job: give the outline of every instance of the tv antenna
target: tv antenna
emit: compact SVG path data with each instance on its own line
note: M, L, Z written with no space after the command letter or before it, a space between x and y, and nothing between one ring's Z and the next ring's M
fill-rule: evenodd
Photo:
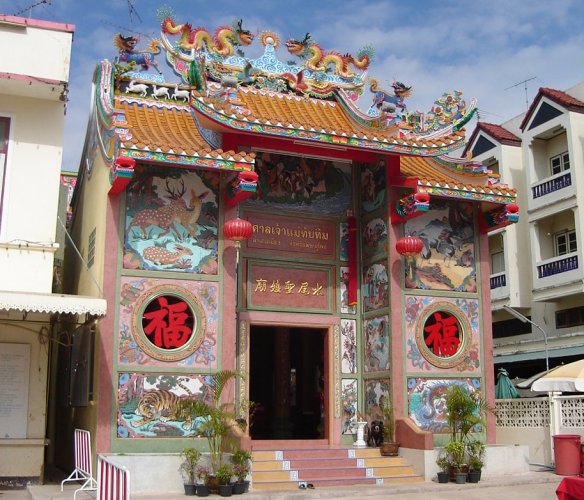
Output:
M536 79L537 77L534 76L519 82L508 87L503 90L509 90L509 89L517 87L523 84L524 85L525 95L526 111L529 107L528 97L527 90L527 82L531 81Z
M40 5L45 4L51 5L50 1L48 0L41 0L37 2L28 6L13 14L15 16L19 17L27 11L29 11L29 19L32 15L32 9Z
M133 28L133 18L137 18L139 22L143 22L138 12L134 6L132 0L127 0L128 9L129 15L130 24Z

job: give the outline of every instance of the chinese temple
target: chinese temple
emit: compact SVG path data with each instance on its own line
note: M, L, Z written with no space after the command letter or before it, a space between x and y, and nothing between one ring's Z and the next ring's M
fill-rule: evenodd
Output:
M243 373L229 394L248 426L243 440L252 450L337 449L354 447L358 419L379 420L384 397L392 401L401 450L426 450L443 443L449 435L441 402L450 384L462 385L493 402L490 295L487 232L517 221L516 192L479 163L454 157L465 141L464 126L476 111L476 102L457 91L442 93L423 113L406 107L415 86L397 81L384 87L367 73L374 71L374 48L366 46L355 55L337 53L308 34L285 40L270 30L255 35L238 22L209 31L166 15L161 23L160 37L143 49L135 36L115 35L116 58L96 65L90 120L73 205L71 232L79 247L92 256L91 274L96 277L108 302L108 315L96 326L91 387L85 405L59 407L60 421L92 431L95 452L127 454L176 453L198 436L197 422L175 421L172 408L181 398L206 396L212 372L229 368ZM76 291L86 294L95 284L78 265ZM488 415L488 426L475 430L494 443L494 420ZM164 60L171 70L173 81L160 71Z

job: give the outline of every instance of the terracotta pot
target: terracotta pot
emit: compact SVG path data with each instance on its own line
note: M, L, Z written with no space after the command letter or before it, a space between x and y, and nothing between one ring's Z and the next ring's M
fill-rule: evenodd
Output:
M395 442L382 442L380 446L380 452L382 456L398 456L399 452L399 443Z

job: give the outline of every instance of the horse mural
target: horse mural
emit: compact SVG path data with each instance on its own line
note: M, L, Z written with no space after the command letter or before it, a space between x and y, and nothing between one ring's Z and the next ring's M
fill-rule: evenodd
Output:
M129 36L124 36L119 33L114 36L113 43L119 49L118 62L129 64L133 62L136 66L140 66L146 72L151 66L155 68L158 73L161 74L161 72L158 68L158 64L154 59L154 55L160 52L159 42L156 40L151 40L147 49L141 50L137 50L136 47L140 40L139 37Z

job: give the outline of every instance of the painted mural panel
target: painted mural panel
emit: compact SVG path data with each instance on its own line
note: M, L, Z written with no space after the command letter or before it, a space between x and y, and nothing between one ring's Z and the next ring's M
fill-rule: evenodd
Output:
M383 420L383 413L381 409L381 404L385 398L389 398L389 379L370 379L364 381L365 398L364 399L365 414L369 417L369 420Z
M357 373L357 351L356 328L356 321L349 319L341 319L341 369L342 373L346 374Z
M479 374L481 370L479 315L479 301L475 299L414 296L406 296L404 322L406 349L406 372L414 372L443 373L445 367L458 372L467 372ZM427 320L442 310L453 312L459 317L460 328L464 330L462 334L466 337L460 347L460 352L453 355L448 366L444 366L444 362L430 352L433 348L433 343L430 339L430 335L437 335L428 328L425 338L422 330L427 327ZM447 338L442 340L447 343Z
M256 157L256 171L259 175L257 192L255 196L244 202L248 206L253 206L288 209L310 212L344 214L351 205L351 167L349 163L335 162L328 160L285 155L266 152L260 152Z
M341 313L346 314L356 314L356 305L349 305L349 295L348 291L349 283L349 267L344 266L340 268L339 282L339 286L338 288L340 296L340 300L339 301L340 305Z
M368 164L362 165L361 170L361 198L363 210L366 214L380 208L386 206L386 166L383 160L374 165Z
M218 268L218 239L217 235L218 197L220 178L218 172L163 169L156 169L136 173L126 192L126 208L124 254L123 262L124 268L157 271L168 271L184 273L217 274Z
M204 282L165 280L149 278L123 277L120 286L119 332L118 345L118 361L119 365L168 366L170 361L175 366L209 367L213 368L217 366L217 343L219 323L218 284L214 282ZM143 297L157 297L159 289L161 294L166 291L179 297L184 297L186 303L190 305L197 318L194 322L195 328L192 350L185 352L177 351L176 356L169 357L155 355L163 351L151 346L151 350L145 347L152 338L146 334L146 324L136 319L146 305ZM159 329L152 333L162 335L168 333L175 337L178 325L170 325L170 318L173 313L167 308L167 313L162 319L158 313L157 322L164 321L165 332Z
M196 418L192 421L181 420L176 410L177 404L181 399L194 396L206 399L210 396L211 377L203 375L181 375L133 373L119 373L117 384L117 438L145 438L194 437L199 435L199 429L202 421Z
M380 254L387 254L388 250L388 234L386 221L381 217L376 217L366 223L363 228L362 237L362 250L364 259L368 259Z
M349 226L347 222L340 222L340 230L339 253L339 259L343 261L349 261Z
M362 292L364 312L375 311L389 306L389 288L387 268L385 263L375 263L363 268L363 273Z
M357 379L342 379L342 394L341 398L343 411L342 416L342 434L356 434L356 425L355 427L358 397L358 383Z
M481 390L481 380L477 378L444 379L407 378L408 390L408 412L410 417L417 425L420 429L434 433L449 433L450 431L446 422L445 407L445 396L450 385L457 384L467 388L472 392ZM473 432L480 432L481 428L477 425Z
M364 320L364 368L366 372L372 372L389 370L390 366L389 349L390 340L389 329L389 317L386 315Z
M416 259L413 276L407 265L405 272L405 283L407 288L477 292L475 259L476 258L473 203L461 202L439 201L432 200L429 211L423 215L409 220L405 224L404 234L414 235L420 237L424 243L422 252Z

